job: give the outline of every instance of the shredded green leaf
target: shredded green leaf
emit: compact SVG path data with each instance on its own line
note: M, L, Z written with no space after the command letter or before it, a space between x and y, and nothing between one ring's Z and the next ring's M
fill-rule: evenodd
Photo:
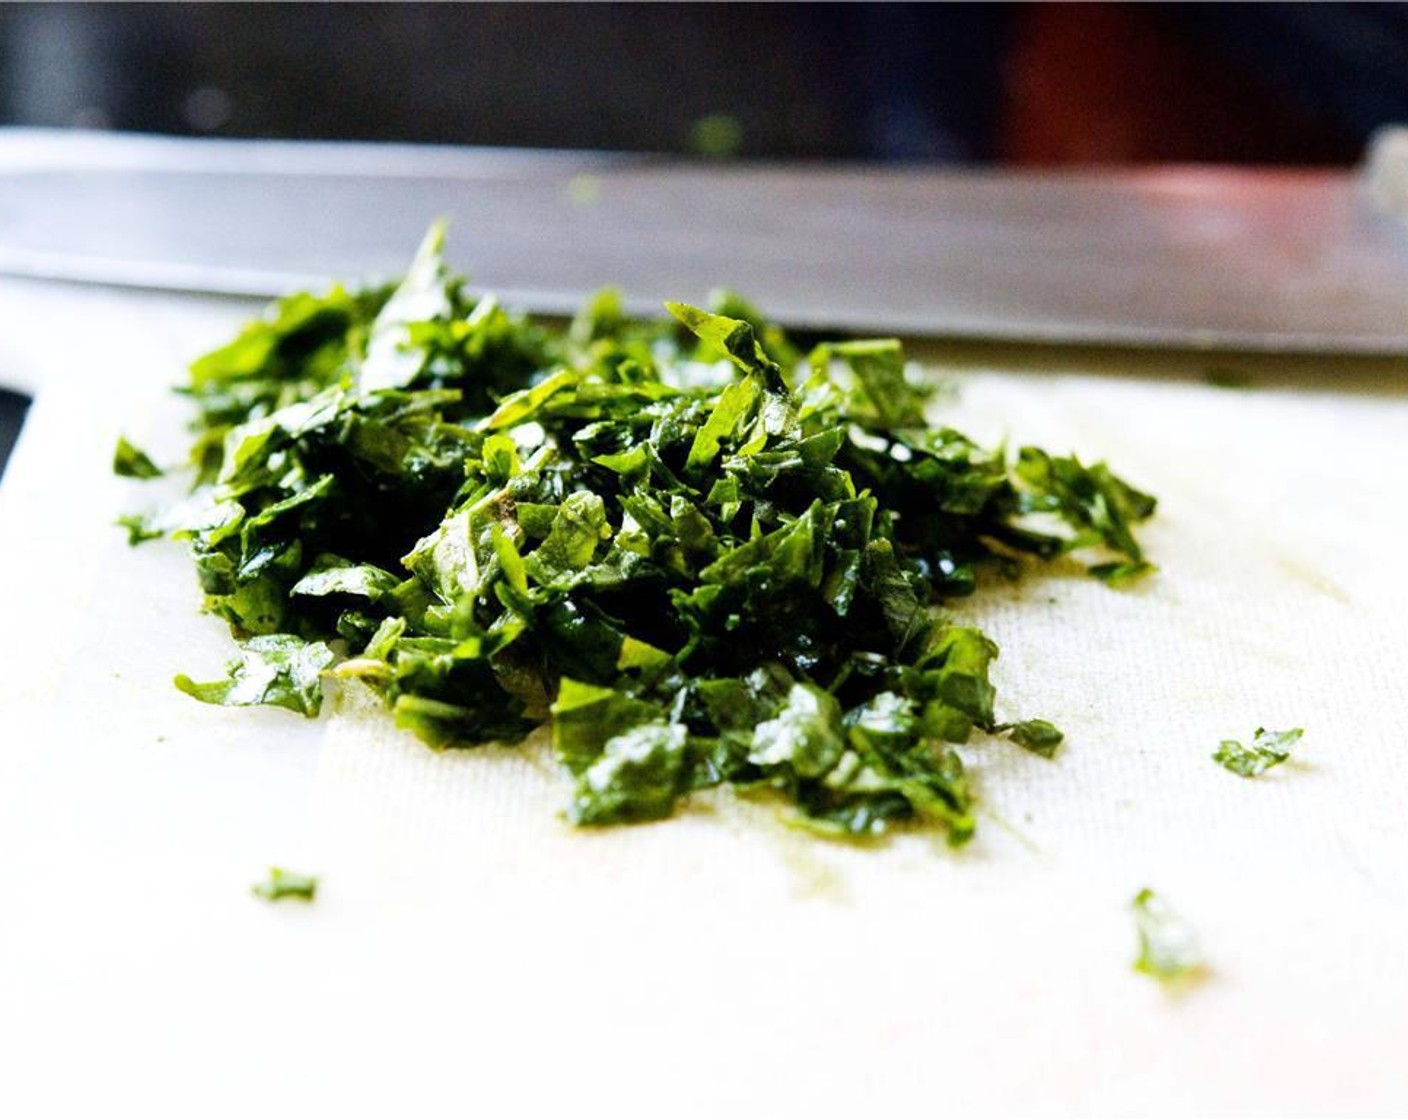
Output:
M319 712L321 701L320 675L334 661L334 653L323 642L306 642L292 635L275 634L253 637L242 646L242 657L229 665L227 678L199 684L183 674L175 678L176 687L199 700L229 706L274 705L312 716Z
M1048 759L1052 758L1064 739L1063 733L1050 722L1040 719L1032 719L1015 724L1006 729L1012 741L1027 750Z
M1206 975L1206 964L1197 937L1189 925L1175 914L1153 890L1145 888L1134 897L1132 904L1138 939L1138 954L1133 966L1135 970L1171 987L1182 987Z
M1251 377L1245 373L1228 367L1211 367L1203 374L1203 381L1208 385L1219 388L1233 390L1246 390L1252 388L1254 383Z
M263 882L255 884L251 889L253 893L270 901L292 898L307 902L314 901L318 885L318 877L287 870L282 868L274 867L269 870L268 878Z
M113 470L118 476L139 479L149 479L161 476L163 472L144 451L132 444L124 437L120 436L114 452Z
M1290 756L1290 749L1302 738L1303 730L1298 728L1285 731L1268 731L1263 728L1257 728L1250 746L1234 740L1223 740L1212 756L1213 760L1231 772L1245 778L1256 778L1271 768L1285 762Z
M974 732L1007 733L1021 746L1049 758L1062 736L1045 720L998 723L989 671L998 647L941 609L975 590L981 568L1080 552L1112 583L1149 570L1133 531L1155 503L1104 467L1024 447L1014 459L925 420L926 385L893 339L823 343L805 361L786 335L735 294L716 293L711 310L671 303L674 321L632 322L609 290L590 301L567 331L551 330L468 290L442 259L443 228L434 227L398 289L289 296L229 344L195 362L185 389L199 413L190 461L196 493L174 511L123 520L135 542L160 535L189 542L208 611L227 621L243 650L222 681L176 683L199 700L226 705L272 704L315 715L324 674L360 681L381 695L399 723L437 748L517 740L544 723L575 784L569 815L583 826L664 818L694 791L725 786L782 800L803 826L831 836L869 837L903 821L935 822L957 844L972 834L974 799L957 750Z

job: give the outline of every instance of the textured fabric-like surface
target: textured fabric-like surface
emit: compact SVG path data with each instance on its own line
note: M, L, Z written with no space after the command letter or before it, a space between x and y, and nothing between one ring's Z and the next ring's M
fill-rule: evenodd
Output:
M993 741L964 748L984 800L978 838L960 854L921 834L860 850L786 831L768 808L709 797L670 823L598 833L573 830L557 816L567 788L543 750L431 753L349 695L324 720L200 707L169 686L174 672L215 673L230 648L219 623L197 615L198 595L186 559L171 545L129 551L112 518L152 498L105 471L119 429L169 459L180 447L181 404L162 393L190 354L216 342L247 309L206 301L8 284L0 294L0 378L40 390L0 496L0 573L8 600L0 669L0 1113L28 1117L102 1112L112 1100L141 1101L146 1115L572 1115L1195 1114L1400 1114L1408 1110L1408 877L1405 525L1408 391L1364 365L1307 373L1304 364L1261 362L1243 393L1203 385L1195 359L1130 359L1134 376L1110 377L1111 357L967 352L942 418L975 434L1104 458L1163 503L1145 538L1162 572L1139 588L1115 593L1065 567L1013 586L995 579L957 613L982 623L1004 649L996 672L1000 715L1050 717L1070 735L1054 763ZM1178 999L1134 974L1130 897L1150 885L1198 929L1213 975ZM1246 738L1258 725L1307 729L1295 761L1252 783L1209 761L1220 738ZM270 907L247 890L275 862L324 876L316 904Z

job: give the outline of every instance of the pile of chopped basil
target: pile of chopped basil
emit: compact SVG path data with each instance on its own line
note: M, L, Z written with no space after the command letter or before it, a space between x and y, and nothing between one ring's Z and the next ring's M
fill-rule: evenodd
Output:
M544 722L575 784L569 816L588 826L667 817L690 792L724 785L783 798L800 822L830 836L869 836L900 820L937 821L956 845L973 833L973 797L956 750L978 729L1050 756L1061 734L1045 720L999 723L988 673L998 647L980 631L945 618L942 604L973 592L978 568L1094 550L1094 576L1120 583L1149 569L1130 527L1151 515L1155 503L1106 469L1025 446L1013 457L925 421L926 388L893 340L822 343L805 355L736 295L719 295L712 311L669 304L674 320L647 324L626 317L614 292L596 295L564 332L532 321L471 290L446 268L436 227L396 289L293 295L193 367L186 392L196 408L192 497L171 511L124 520L134 541L164 536L189 542L208 610L228 622L243 651L223 681L176 683L199 700L227 705L270 704L316 715L325 676L362 681L383 696L397 722L437 748L519 740ZM156 473L148 457L124 442L115 465L134 477Z

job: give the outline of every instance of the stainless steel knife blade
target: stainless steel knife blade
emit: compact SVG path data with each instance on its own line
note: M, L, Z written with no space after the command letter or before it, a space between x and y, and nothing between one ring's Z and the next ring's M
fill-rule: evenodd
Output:
M1014 173L843 165L715 164L628 155L386 145L198 140L0 129L0 274L268 296L338 277L394 276L432 218L452 218L451 257L474 281L534 310L562 314L603 284L621 287L634 310L656 312L664 298L701 300L722 284L743 292L788 325L913 335L1044 342L1378 354L1408 352L1408 232L1374 205L1354 172L1179 168L1110 172Z

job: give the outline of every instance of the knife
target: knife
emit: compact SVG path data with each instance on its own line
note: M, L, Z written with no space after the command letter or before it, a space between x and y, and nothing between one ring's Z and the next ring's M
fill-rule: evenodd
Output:
M715 286L740 291L787 325L943 338L1386 355L1408 351L1408 235L1352 171L1175 167L1129 171L1022 172L778 163L719 164L624 154L370 144L213 140L0 128L0 275L267 297L341 278L391 277L401 270L427 224L441 214L452 219L451 259L479 285L535 312L567 314L598 286L617 285L635 312L656 313L663 299L703 300ZM1396 172L1380 159L1379 178Z

